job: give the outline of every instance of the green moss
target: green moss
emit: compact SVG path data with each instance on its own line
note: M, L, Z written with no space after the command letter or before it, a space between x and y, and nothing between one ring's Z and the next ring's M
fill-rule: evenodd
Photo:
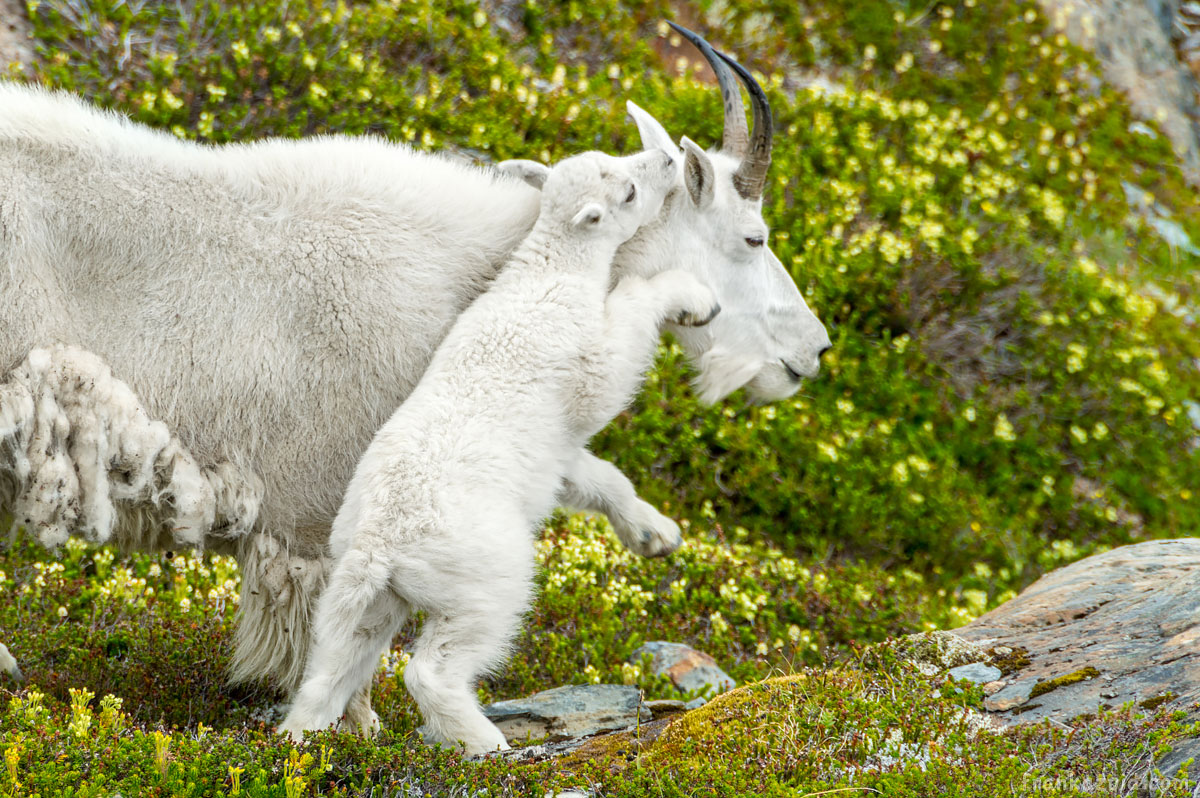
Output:
M1164 704L1168 703L1176 698L1176 694L1170 691L1167 691L1156 696L1138 702L1137 706L1147 710L1155 710Z
M1089 666L1049 680L1040 681L1033 686L1030 695L1031 699L1043 695L1059 688L1097 677L1101 674L1096 668Z
M1007 676L1030 665L1031 661L1027 649L1020 647L1008 647L1007 651L999 654L995 648L988 650L990 664L1001 670L1003 676Z

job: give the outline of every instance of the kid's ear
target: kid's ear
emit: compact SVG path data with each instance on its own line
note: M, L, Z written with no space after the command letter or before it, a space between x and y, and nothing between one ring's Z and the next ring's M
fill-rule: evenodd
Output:
M589 202L578 212L572 220L572 225L578 228L583 228L597 224L604 216L604 209L600 204L593 202Z
M503 161L495 165L500 172L519 178L534 188L541 190L550 172L550 168L539 162L523 159L513 159Z
M655 149L661 149L671 154L678 153L679 149L665 129L654 117L631 101L627 101L626 105L628 114L634 121L638 129L642 142L644 151Z

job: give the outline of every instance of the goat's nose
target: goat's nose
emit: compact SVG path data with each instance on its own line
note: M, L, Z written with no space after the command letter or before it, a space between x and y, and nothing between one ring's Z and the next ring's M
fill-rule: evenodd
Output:
M827 345L818 351L817 356L818 360L826 353L832 349L832 344Z

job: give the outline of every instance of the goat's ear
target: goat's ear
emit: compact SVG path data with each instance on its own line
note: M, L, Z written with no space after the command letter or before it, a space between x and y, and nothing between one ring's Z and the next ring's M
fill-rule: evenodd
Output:
M599 203L589 202L572 218L572 225L578 228L584 228L597 224L604 216L604 208Z
M500 172L519 178L534 188L541 190L550 172L550 168L539 162L523 159L513 159L500 162L495 166Z
M714 194L714 171L712 163L707 153L688 137L684 136L681 141L685 153L684 176L685 185L694 204L700 209L704 209L712 202Z
M634 120L640 135L644 151L649 151L655 149L661 149L670 154L679 153L679 148L661 124L654 117L631 101L626 101L628 115Z

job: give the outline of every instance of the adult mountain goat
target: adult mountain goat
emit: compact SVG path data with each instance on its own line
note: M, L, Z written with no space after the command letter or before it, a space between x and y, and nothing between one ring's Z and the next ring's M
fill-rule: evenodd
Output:
M411 613L425 613L423 631L405 671L405 683L420 707L429 741L463 745L471 755L508 747L503 734L483 716L474 693L477 677L498 664L529 603L535 564L533 541L539 523L554 507L563 479L596 471L598 460L583 447L631 400L653 358L660 325L667 318L707 322L720 310L710 289L683 270L664 271L649 279L627 276L610 291L612 260L618 246L655 215L676 178L677 157L660 150L617 159L597 152L576 156L556 165L546 178L536 225L489 288L457 320L413 392L375 436L359 464L333 526L330 545L335 562L319 604L308 671L283 728L298 742L302 732L336 722L353 695L368 685L382 653ZM654 542L665 550L678 544L671 538Z
M134 396L149 421L166 425L161 449L144 452L155 463L138 491L110 491L113 524L92 524L79 517L74 532L133 549L202 544L238 557L243 579L232 676L240 680L273 677L293 691L302 676L312 610L327 568L323 551L348 482L372 435L412 390L456 316L486 289L536 218L540 194L521 181L373 138L332 137L208 147L175 139L64 95L0 82L0 367L18 372L36 346L92 352L111 372L103 391ZM677 327L681 343L698 369L697 389L710 402L744 385L752 396L770 402L793 394L802 376L815 376L828 336L769 247L760 208L772 141L769 106L760 87L732 60L728 64L696 38L721 80L726 105L724 147L707 153L685 139L684 166L658 217L619 249L613 269L618 277L685 268L713 290L724 311L705 328ZM54 363L0 394L0 511L34 488L69 505L81 498L19 466L34 442L57 435L69 459L72 441L58 433L97 414L76 412L91 387L88 378L59 379ZM189 526L181 540L171 520L192 497L165 494L177 451L187 452L213 496L238 496L244 519L211 512L216 535ZM629 104L646 148L677 147L657 120ZM619 528L639 519L623 494L599 506ZM731 65L750 92L756 123L750 138ZM121 440L95 442L96 450L127 452ZM112 408L104 417L141 416L134 408ZM121 428L109 422L103 434L121 438Z

